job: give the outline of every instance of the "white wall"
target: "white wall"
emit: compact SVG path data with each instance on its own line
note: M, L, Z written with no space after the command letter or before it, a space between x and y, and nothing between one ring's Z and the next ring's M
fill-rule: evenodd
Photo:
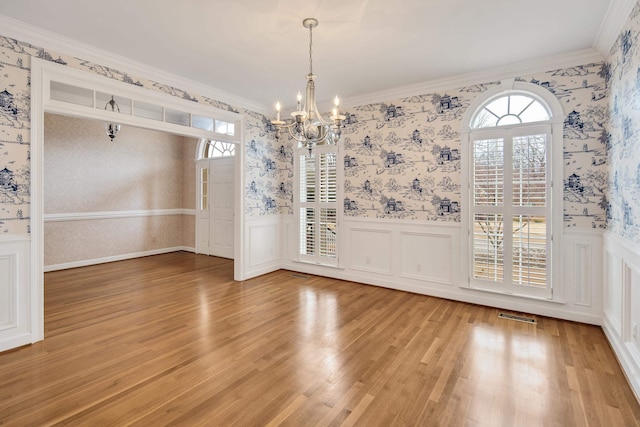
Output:
M605 282L603 296L603 329L613 348L636 395L640 397L640 246L607 231L604 237Z

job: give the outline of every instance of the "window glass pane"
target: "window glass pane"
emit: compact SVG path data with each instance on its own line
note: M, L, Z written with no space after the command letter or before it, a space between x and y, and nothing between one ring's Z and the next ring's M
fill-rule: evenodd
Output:
M52 100L60 101L89 107L94 107L94 90L83 88L54 81L50 81L50 96ZM104 107L103 103L102 107Z
M131 99L118 96L113 96L114 100L117 105L114 110L117 114L118 112L129 115L131 114L131 105L132 101ZM100 92L96 92L96 109L100 109L104 110L111 111L111 106L107 104L111 101L112 95Z
M487 109L498 117L501 117L509 113L508 104L509 96L504 96L493 101L488 104L485 108Z
M165 113L165 120L167 123L171 123L186 126L190 126L190 114L185 112L180 111L166 108Z
M513 115L505 115L498 120L496 124L498 126L503 126L507 125L520 124L520 120L517 116Z
M316 236L315 211L313 208L300 208L300 254L307 255L315 255L315 234Z
M208 158L231 157L235 155L235 144L227 142L217 141L207 141L204 152L205 157Z
M139 117L162 121L164 120L163 107L158 105L150 104L145 102L133 100L133 115Z
M504 144L503 139L491 139L487 140L474 140L473 151L474 160L473 165L473 171L474 205L501 205L504 201L504 156L503 152Z
M336 256L336 231L337 226L336 217L337 212L335 208L321 208L320 211L320 256L335 258Z
M316 184L315 165L316 161L315 153L308 155L300 155L300 202L315 202Z
M537 287L546 287L547 258L546 249L547 245L546 230L546 217L536 216L517 215L513 217L513 259L512 263L513 273L513 283L519 285Z
M495 126L498 118L487 110L483 108L477 115L472 126L474 128L478 128L491 127Z
M201 201L200 210L208 210L208 168L201 168Z
M232 136L235 134L235 127L233 123L228 122L220 120L215 120L215 132L218 133L227 135Z
M513 206L538 206L542 207L546 206L547 182L547 145L545 133L540 135L520 136L513 138Z
M337 198L337 178L336 157L336 153L323 153L319 155L320 161L320 202L336 202Z
M192 127L205 130L208 131L213 131L213 124L214 122L212 118L201 116L196 115L192 115Z
M549 120L550 118L549 114L544 106L540 103L536 101L523 111L523 113L519 116L523 123L529 123L533 122Z
M511 95L509 103L510 105L509 112L510 114L519 115L535 100L527 96L521 95Z
M501 214L479 214L474 214L473 229L473 274L474 278L499 282L503 281L504 267L504 250L503 246L504 238L504 229L503 218Z

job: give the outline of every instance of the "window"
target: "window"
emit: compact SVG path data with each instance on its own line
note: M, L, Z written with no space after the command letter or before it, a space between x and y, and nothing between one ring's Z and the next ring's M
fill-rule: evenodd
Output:
M201 146L201 151L199 154L199 158L209 158L230 157L235 156L235 145L234 143L211 140L206 140Z
M546 121L550 118L548 110L537 100L527 95L521 94L512 94L503 96L489 102L476 114L471 127L474 128L480 128L510 125L542 121Z
M329 265L337 265L337 214L338 210L337 195L337 157L336 146L317 146L311 154L303 150L298 158L299 176L299 196L298 204L300 233L299 238L299 260Z
M469 286L473 288L541 298L552 298L552 269L557 267L553 261L552 235L558 225L552 219L558 215L553 211L562 207L554 201L552 190L552 162L561 160L552 156L552 126L550 109L538 98L529 93L511 92L490 99L478 108L470 119L470 127L466 150L468 160L465 165L468 191L465 204L468 213L465 220L469 238L467 258L469 265Z

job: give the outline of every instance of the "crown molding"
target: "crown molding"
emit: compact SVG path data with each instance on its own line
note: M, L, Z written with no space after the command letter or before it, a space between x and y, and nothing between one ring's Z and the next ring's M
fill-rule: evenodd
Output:
M593 47L599 51L605 57L607 57L620 32L627 21L633 8L636 4L636 0L611 0L610 4L594 42Z
M545 57L482 70L416 84L399 87L367 94L362 96L350 97L341 101L341 106L352 107L393 100L445 90L449 90L472 85L498 81L523 75L544 72L555 69L601 62L604 58L600 52L592 48Z
M261 104L208 85L183 77L116 54L43 29L0 14L0 35L12 38L22 42L28 43L36 47L48 49L60 54L70 55L138 77L169 85L194 94L211 98L234 106L267 115L269 109Z

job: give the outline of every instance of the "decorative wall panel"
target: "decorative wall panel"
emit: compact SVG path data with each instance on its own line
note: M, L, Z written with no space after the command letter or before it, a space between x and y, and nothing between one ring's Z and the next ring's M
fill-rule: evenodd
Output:
M436 234L409 232L400 232L401 246L401 263L400 276L412 279L425 280L431 282L447 284L453 284L452 275L452 261L457 256L453 252L453 247L452 236L448 234Z
M392 274L392 233L388 230L372 229L352 227L349 231L348 242L348 257L350 261L349 267L353 269L384 274Z

